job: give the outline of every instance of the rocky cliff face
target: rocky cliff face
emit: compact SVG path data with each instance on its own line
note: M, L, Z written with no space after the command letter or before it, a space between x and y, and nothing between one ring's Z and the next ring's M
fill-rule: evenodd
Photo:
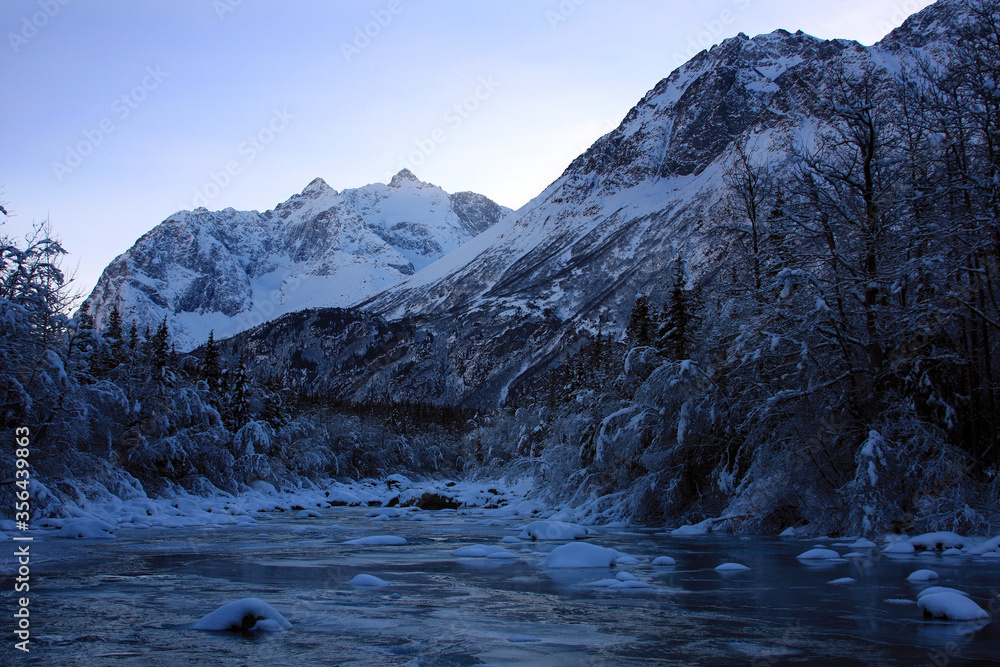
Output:
M450 195L403 169L388 185L379 183L337 193L321 179L314 180L301 192L268 212L203 209L178 212L149 232L108 266L88 300L99 326L117 305L125 321L154 327L165 317L177 347L187 350L203 343L212 329L220 339L286 313L312 307L342 306L357 302L411 275L494 224L509 211L483 196L469 192Z

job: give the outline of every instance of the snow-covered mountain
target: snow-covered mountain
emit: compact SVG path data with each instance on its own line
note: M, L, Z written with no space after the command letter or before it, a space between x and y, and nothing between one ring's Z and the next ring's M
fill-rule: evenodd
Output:
M726 176L738 145L746 145L755 163L781 168L792 146L809 147L831 117L825 101L843 78L866 70L888 86L905 67L927 58L943 60L960 24L969 18L967 1L942 0L909 19L871 48L850 40L827 40L781 30L751 38L741 34L701 53L657 84L628 114L621 124L571 163L560 177L527 205L456 250L358 306L387 320L400 320L430 334L419 346L402 345L360 374L353 396L362 399L373 387L397 397L488 405L504 398L512 388L572 351L581 337L598 332L621 334L637 294L662 295L669 289L671 264L682 259L693 284L709 281L721 259L717 233L728 221ZM301 348L300 341L259 331L255 334L258 348L281 344ZM310 340L323 339L314 328Z
M313 307L332 307L353 304L404 279L493 225L509 211L484 196L469 192L451 194L418 179L405 168L386 184L374 184L338 192L317 177L299 194L267 212L199 209L177 212L145 235L107 267L87 302L99 326L103 324L116 304L125 322L154 327L166 317L173 340L182 351L203 343L212 329L220 339L287 313Z

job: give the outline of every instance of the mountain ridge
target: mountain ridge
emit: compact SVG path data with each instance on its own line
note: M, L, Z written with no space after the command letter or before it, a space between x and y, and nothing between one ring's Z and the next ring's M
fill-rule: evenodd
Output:
M125 321L154 327L165 318L177 347L185 351L203 343L211 330L223 338L283 314L311 307L345 306L408 276L500 220L509 210L471 191L449 194L403 169L387 184L374 184L337 192L321 178L314 179L299 193L264 213L232 209L179 211L140 237L133 247L109 263L87 301L96 323L102 326L116 306Z

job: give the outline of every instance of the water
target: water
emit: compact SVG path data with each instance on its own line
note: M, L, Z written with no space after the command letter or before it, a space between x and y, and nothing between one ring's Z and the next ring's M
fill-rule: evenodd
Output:
M492 544L521 530L517 522L489 526L482 516L435 512L431 521L374 521L358 508L331 508L319 519L298 519L285 515L263 515L252 527L120 531L117 540L36 540L33 544L31 607L33 639L31 654L18 653L7 639L0 648L3 664L176 666L181 665L546 665L983 665L1000 663L1000 622L975 625L923 620L916 606L885 601L913 599L918 588L904 577L922 566L939 572L939 583L969 591L985 608L1000 589L1000 563L960 557L922 556L815 565L802 564L794 556L819 543L769 538L743 539L726 535L675 539L648 531L605 531L589 540L636 556L641 564L618 566L652 585L650 589L592 590L576 585L612 576L614 571L548 571L540 567L542 554L559 543L502 544L515 550L532 549L513 561L453 558L451 550L469 544ZM267 600L294 624L292 631L248 637L191 630L189 624L228 601L251 596ZM349 546L337 542L368 534L395 534L408 539L406 546ZM387 588L356 590L346 583L358 573L373 574L391 582ZM750 572L722 575L712 568L730 560L750 566ZM10 576L0 584L2 609L14 609ZM654 568L648 563L657 555L674 556L676 567ZM826 582L849 575L859 583L839 587ZM12 541L0 545L12 554ZM852 549L832 543L843 554Z

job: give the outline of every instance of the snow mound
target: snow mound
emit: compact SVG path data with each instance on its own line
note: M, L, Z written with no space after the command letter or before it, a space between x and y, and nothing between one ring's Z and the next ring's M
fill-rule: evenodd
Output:
M919 569L910 574L907 578L908 581L913 582L923 582L938 579L938 575L935 571L928 569Z
M244 598L224 605L200 619L192 625L192 629L214 631L273 631L290 629L292 625L286 618L266 602L257 598Z
M484 558L500 552L507 553L512 553L502 547L478 544L477 545L467 546L458 548L452 551L452 555L460 557L479 558Z
M407 544L405 538L392 535L373 535L354 539L343 542L340 544L361 545L376 545L395 546Z
M840 554L834 550L822 548L814 548L800 554L795 558L803 560L821 560L838 559L840 558Z
M949 587L937 586L931 586L917 593L917 598L919 599L925 596L945 592L950 592L968 597L968 594L963 591Z
M559 546L552 550L545 559L543 566L549 568L579 568L612 567L620 554L615 550L588 543L571 543Z
M515 559L519 556L515 553L505 549L500 549L502 550L492 552L485 557L491 559Z
M778 537L797 537L797 532L794 527L788 527L779 533Z
M874 542L865 538L861 538L847 546L851 548L874 548L878 545Z
M107 539L111 539L115 538L114 532L116 527L105 522L94 519L77 518L68 520L64 522L61 528L54 533L54 537L67 538L92 539L92 538Z
M369 587L374 588L389 585L389 582L373 575L365 574L358 574L348 582L351 585L357 587Z
M914 545L908 541L899 541L891 544L882 550L882 553L887 554L912 554L916 551Z
M670 531L670 535L678 537L704 535L709 533L711 529L712 523L712 519L707 519L697 524L682 526Z
M724 563L713 569L718 572L738 572L749 571L751 568L741 564L737 563Z
M674 558L667 556L661 556L656 558L652 561L652 565L657 566L669 566L676 565L676 561Z
M847 585L856 583L856 579L849 577L842 577L827 582L828 584L837 585Z
M987 540L968 549L967 553L974 555L982 555L989 552L996 552L1000 551L1000 535L993 538L988 540Z
M638 559L632 556L623 554L617 557L616 562L617 565L634 565L639 563Z
M298 518L322 518L322 515L318 511L309 509L305 509L297 513L296 516Z
M521 540L558 540L579 539L587 536L588 531L585 527L575 524L558 521L549 521L544 520L533 522L527 525L518 536Z
M948 548L961 548L969 544L969 540L953 532L947 531L937 531L914 536L909 539L909 542L915 546L930 550L942 550Z
M989 618L989 614L977 604L964 595L950 592L940 592L919 597L917 604L926 618L938 618L956 621L971 621Z
M943 556L959 556L964 555L961 549L955 548L947 548L942 553Z

